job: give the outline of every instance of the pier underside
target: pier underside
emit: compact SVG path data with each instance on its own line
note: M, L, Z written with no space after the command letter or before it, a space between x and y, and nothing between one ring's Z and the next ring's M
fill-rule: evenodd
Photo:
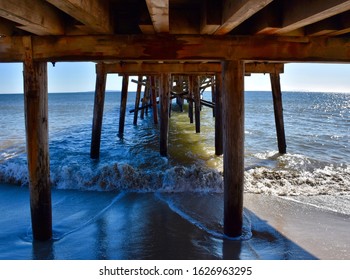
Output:
M90 157L99 158L104 99L107 74L117 73L123 76L123 82L119 129L119 136L123 137L129 76L138 76L138 87L134 113L134 124L136 124L139 111L141 119L143 109L152 107L155 124L159 122L160 136L160 156L167 156L170 107L170 99L176 97L179 107L185 99L190 104L189 121L195 122L195 132L200 133L200 106L212 106L216 132L215 137L216 155L224 154L224 211L225 234L231 237L240 236L242 229L244 150L244 76L253 73L265 73L270 75L273 97L279 153L286 153L286 142L283 121L280 75L283 71L283 64L290 62L350 62L350 1L341 0L323 1L245 0L241 1L227 0L167 0L163 1L147 0L110 0L106 1L48 0L36 0L30 1L11 0L0 2L0 62L22 62L24 66L25 114L26 118L27 147L33 235L34 239L45 240L50 239L52 235L50 180L49 173L47 77L46 64L64 61L96 61L96 87ZM212 101L202 100L200 94L203 87L212 89ZM142 85L145 89L144 96L141 101ZM158 116L157 101L160 108Z

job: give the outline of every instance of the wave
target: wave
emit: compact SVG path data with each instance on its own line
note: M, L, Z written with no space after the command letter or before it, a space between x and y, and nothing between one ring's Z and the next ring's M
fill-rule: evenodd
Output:
M115 162L99 167L89 166L85 164L73 163L51 168L51 182L53 187L59 189L70 189L108 191L149 192L179 193L184 192L223 193L223 174L217 170L203 166L193 165L188 167L182 166L173 166L163 170L145 170L136 168L128 164ZM278 158L277 167L256 166L249 168L245 171L245 192L251 193L284 196L340 195L350 195L350 167L346 165L335 166L331 165L312 169L309 165L315 165L308 159L304 159L298 155L294 156L289 155ZM7 161L0 164L0 182L21 185L28 185L28 175L26 166L23 162ZM300 161L297 167L296 162Z

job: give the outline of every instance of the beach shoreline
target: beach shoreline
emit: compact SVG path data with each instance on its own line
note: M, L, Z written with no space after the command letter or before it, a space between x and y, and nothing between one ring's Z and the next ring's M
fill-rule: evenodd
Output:
M94 260L107 259L242 259L248 260L271 259L277 260L292 259L350 259L350 239L348 232L350 216L318 208L302 203L274 196L245 193L244 201L245 207L244 213L246 225L250 223L252 236L249 240L235 241L220 237L222 226L222 194L204 193L162 193L157 195L153 193L107 192L64 190L52 190L53 208L53 223L54 239L49 242L32 242L30 228L29 192L27 188L1 184L0 190L0 202L2 214L1 227L0 259L68 259Z

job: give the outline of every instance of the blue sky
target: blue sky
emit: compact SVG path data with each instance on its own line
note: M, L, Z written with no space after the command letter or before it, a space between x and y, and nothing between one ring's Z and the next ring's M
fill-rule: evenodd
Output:
M285 65L285 72L281 76L281 83L282 91L311 91L334 92L345 92L350 93L350 64L291 63ZM48 64L49 86L49 92L64 92L93 91L95 87L95 68L94 63L89 62L79 63L63 63L56 63L54 68L51 63ZM22 72L23 68L21 63L0 63L0 93L23 93L23 76ZM270 84L269 75L257 74L245 78L245 90L270 90ZM107 80L107 90L121 90L121 78L114 74L109 74ZM130 90L135 91L136 87L134 83L130 83Z

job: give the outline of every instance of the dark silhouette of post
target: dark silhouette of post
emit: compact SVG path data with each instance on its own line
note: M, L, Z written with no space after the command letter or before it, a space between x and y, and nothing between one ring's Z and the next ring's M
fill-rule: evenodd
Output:
M286 153L286 149L287 145L286 146L285 131L284 126L283 111L282 96L280 84L280 77L279 73L275 72L270 74L271 85L272 89L273 102L274 106L274 112L276 128L277 137L279 153L284 154Z
M223 154L223 135L222 114L222 77L221 73L217 73L215 77L215 86L213 89L215 92L214 97L215 95L215 148L215 154L219 156Z
M125 76L124 74L122 82L121 101L120 109L119 128L118 135L119 137L123 137L125 124L126 108L127 103L128 87L129 78L126 74Z
M90 157L93 159L97 159L100 155L100 151L101 133L102 129L103 115L105 95L105 91L107 74L104 70L103 64L96 64L96 81L95 90L94 109L93 114L92 133L91 144Z
M170 90L169 79L170 75L163 72L160 76L160 155L166 157L168 154L168 144L169 124L169 100Z

